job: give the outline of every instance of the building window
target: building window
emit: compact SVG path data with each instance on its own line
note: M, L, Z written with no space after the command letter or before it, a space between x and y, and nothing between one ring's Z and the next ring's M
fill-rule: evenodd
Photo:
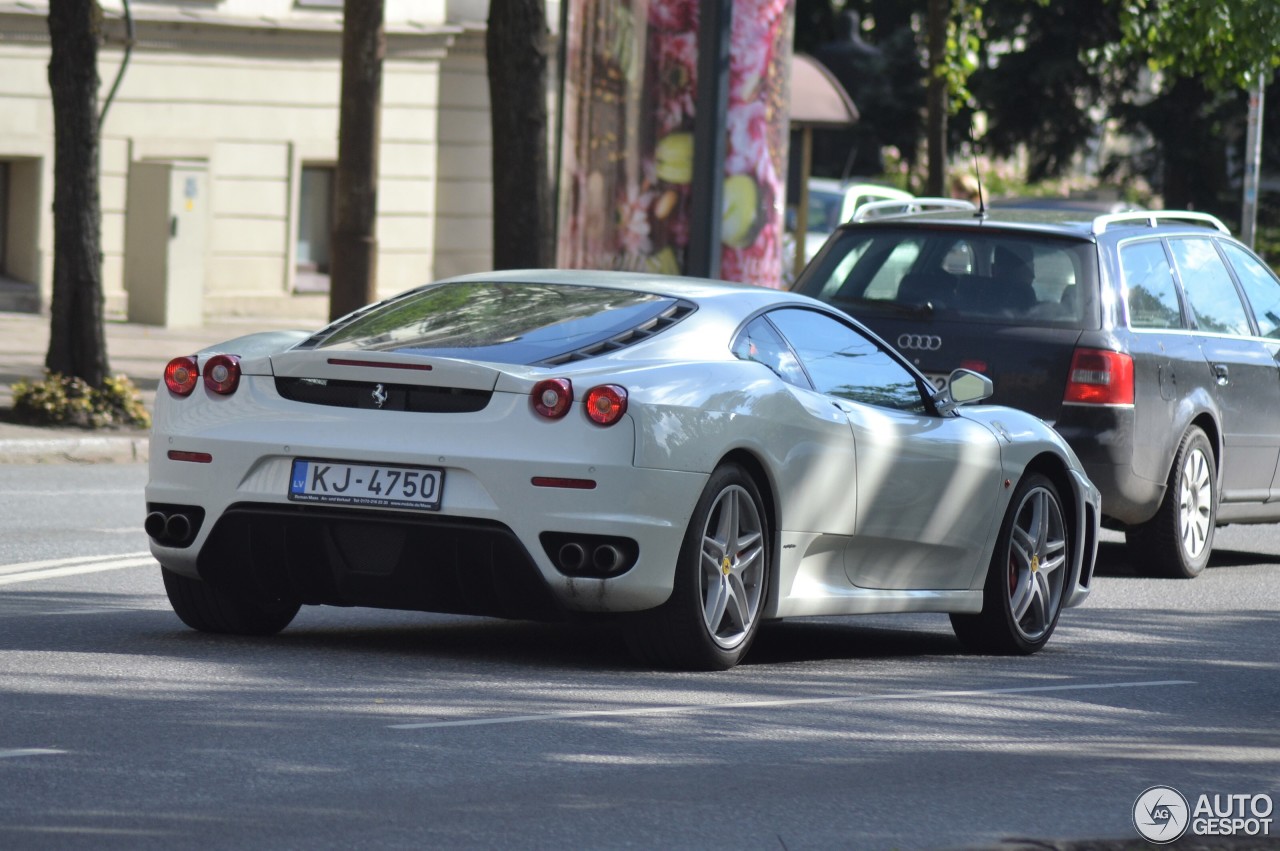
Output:
M332 225L334 168L326 166L304 166L301 170L299 208L297 224L295 290L302 292L329 292L330 234Z

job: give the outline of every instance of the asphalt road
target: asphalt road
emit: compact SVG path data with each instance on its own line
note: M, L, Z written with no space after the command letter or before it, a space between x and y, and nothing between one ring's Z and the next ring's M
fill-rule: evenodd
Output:
M771 848L966 848L1014 839L1137 841L1132 819L1136 797L1153 785L1171 785L1194 803L1200 794L1280 794L1280 527L1222 529L1212 568L1196 581L1150 580L1130 576L1115 536L1108 536L1094 595L1083 608L1067 611L1044 653L1014 660L962 652L942 616L793 620L765 629L746 664L722 674L653 672L635 666L611 630L368 610L306 609L282 635L266 639L221 638L192 633L171 614L141 532L143 465L0 467L0 848Z

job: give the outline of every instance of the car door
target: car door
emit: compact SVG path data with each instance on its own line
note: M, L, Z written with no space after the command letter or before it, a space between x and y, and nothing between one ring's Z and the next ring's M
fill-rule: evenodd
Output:
M1243 290L1250 307L1260 339L1259 343L1267 350L1273 363L1277 363L1276 378L1280 384L1280 279L1260 260L1242 247L1230 242L1223 241L1219 243ZM1278 464L1270 485L1269 498L1273 501L1280 501L1280 464ZM1279 424L1272 427L1280 428Z
M961 417L937 415L922 383L899 359L856 328L822 311L787 307L769 313L770 320L791 345L815 389L829 397L848 419L856 452L855 487L858 495L852 533L844 556L846 575L855 586L878 589L961 589L971 587L995 531L1002 472L998 440L984 427Z
M1280 377L1273 348L1256 335L1249 314L1213 238L1207 237L1170 238L1168 242L1175 268L1195 322L1196 336L1211 375L1222 418L1223 445L1221 502L1262 502L1268 498L1280 455Z

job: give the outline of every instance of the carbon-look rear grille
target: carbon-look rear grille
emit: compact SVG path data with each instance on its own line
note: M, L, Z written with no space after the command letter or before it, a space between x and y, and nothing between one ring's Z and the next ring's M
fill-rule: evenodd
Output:
M349 408L390 410L423 413L468 413L482 410L487 406L492 395L491 391L326 379L276 377L275 382L277 391L283 398L298 402Z

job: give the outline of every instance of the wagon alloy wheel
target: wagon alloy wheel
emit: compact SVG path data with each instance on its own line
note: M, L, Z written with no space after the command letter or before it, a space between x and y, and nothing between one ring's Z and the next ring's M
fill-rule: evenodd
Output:
M1163 501L1152 520L1126 529L1126 547L1129 560L1144 575L1178 578L1195 578L1205 569L1211 554L1216 524L1217 494L1217 472L1213 448L1205 432L1193 425L1184 435L1173 460Z
M1024 477L1015 491L1001 527L984 588L983 607L981 614L952 614L951 621L956 635L967 647L984 652L1011 654L1029 654L1041 649L1055 629L1065 596L1073 545L1068 536L1068 527L1057 488L1046 476L1034 473Z
M1204 550L1208 542L1211 517L1212 495L1212 481L1209 462L1204 453L1197 447L1188 453L1183 465L1179 495L1179 527L1181 544L1188 559L1196 560Z
M748 636L759 614L764 568L764 547L761 517L751 496L743 487L734 485L722 491L713 505L703 534L701 583L703 602L704 623L712 640L723 649L734 649Z
M759 489L752 477L738 464L726 463L715 469L691 515L674 573L672 595L661 607L632 616L625 634L630 648L640 661L657 667L720 671L736 665L746 654L758 630L767 597L772 548L769 517Z

